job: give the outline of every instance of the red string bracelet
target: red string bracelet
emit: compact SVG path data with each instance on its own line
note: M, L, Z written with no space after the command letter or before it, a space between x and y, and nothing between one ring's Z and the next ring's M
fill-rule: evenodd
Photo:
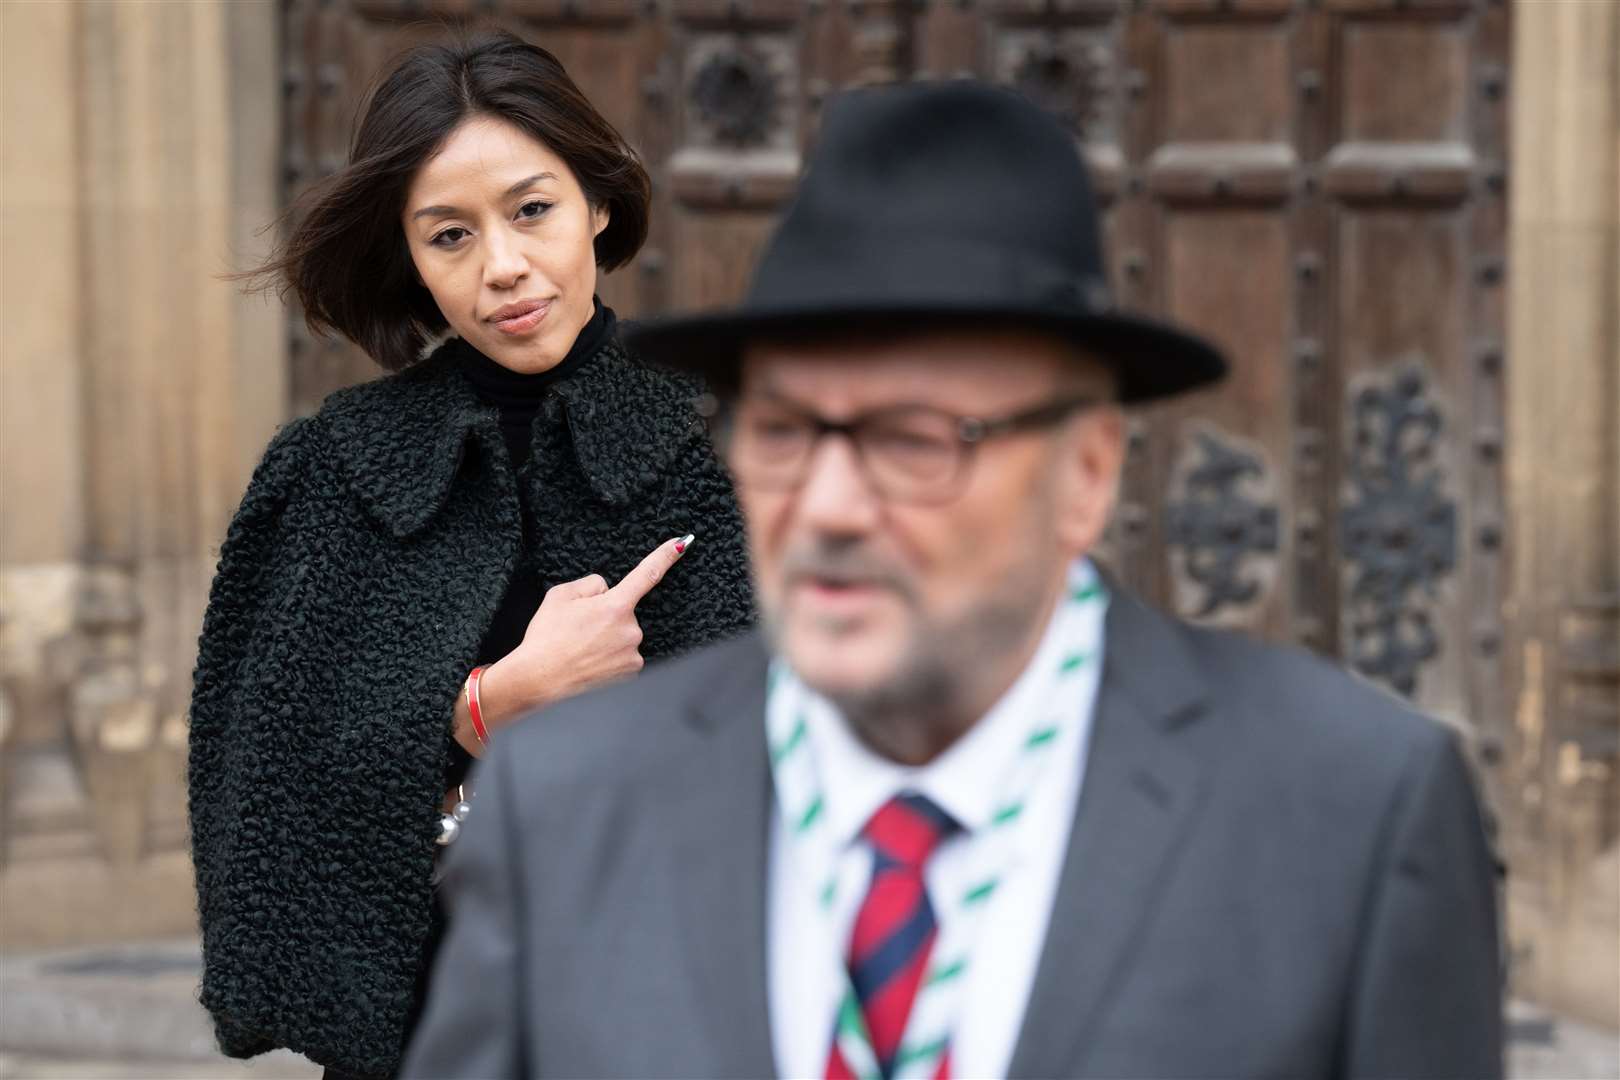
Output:
M479 686L485 667L479 666L472 669L466 680L465 691L470 716L475 735L481 746L487 748L489 744L489 734L482 717Z

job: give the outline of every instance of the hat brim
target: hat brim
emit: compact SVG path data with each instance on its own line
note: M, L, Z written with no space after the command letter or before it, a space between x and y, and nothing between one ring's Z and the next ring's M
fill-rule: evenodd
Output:
M750 342L799 336L841 334L875 326L958 326L968 323L1011 324L1056 334L1097 355L1115 371L1121 403L1136 404L1159 400L1215 384L1228 373L1228 364L1221 351L1210 342L1166 323L1140 316L1115 312L1078 314L1026 309L988 308L980 310L949 309L865 308L852 305L836 309L716 312L622 323L624 342L647 362L700 376L718 389L733 388L744 348Z

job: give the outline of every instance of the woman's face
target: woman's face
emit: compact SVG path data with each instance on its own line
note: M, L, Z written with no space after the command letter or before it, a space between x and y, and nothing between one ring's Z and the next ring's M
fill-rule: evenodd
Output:
M537 373L558 365L592 315L596 276L593 240L608 224L608 211L592 207L570 169L556 154L509 122L487 116L468 119L453 131L440 151L421 167L408 189L403 224L416 270L452 329L486 356L516 372Z

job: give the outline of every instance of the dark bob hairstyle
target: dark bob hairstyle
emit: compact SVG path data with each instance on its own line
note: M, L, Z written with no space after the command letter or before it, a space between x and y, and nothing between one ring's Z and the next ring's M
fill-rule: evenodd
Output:
M610 222L595 240L596 263L606 272L628 263L644 242L648 228L649 178L636 154L584 96L552 53L504 32L485 32L446 43L418 46L405 53L372 93L353 141L349 163L306 196L298 218L271 259L248 278L297 294L312 333L335 331L353 340L386 370L400 370L416 360L427 341L448 325L414 269L401 221L409 184L419 169L463 121L479 115L506 120L546 146L569 166L593 208L607 208Z

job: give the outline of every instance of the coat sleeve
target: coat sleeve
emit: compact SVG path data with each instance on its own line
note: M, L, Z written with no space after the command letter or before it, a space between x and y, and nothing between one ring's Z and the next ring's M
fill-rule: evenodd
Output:
M308 568L295 568L296 529L289 512L299 501L309 439L308 421L295 421L276 435L256 469L222 545L200 637L189 718L188 806L204 964L202 1000L213 1016L222 1050L233 1056L250 1056L282 1045L261 1018L242 1006L243 966L253 962L243 953L242 890L253 887L239 860L245 837L259 827L241 795L248 786L264 782L252 745L272 705L254 691L276 664L281 642L277 616L295 601L295 579L305 576Z
M245 1058L283 1046L348 1073L388 1076L398 1065L431 911L432 827L437 818L434 782L418 793L383 787L378 778L433 773L433 766L389 768L404 753L368 738L362 696L342 694L357 676L342 668L344 650L334 596L351 559L348 497L317 419L294 422L271 441L226 535L203 623L190 712L188 799L203 956L201 1002L211 1015L222 1052ZM410 820L400 807L420 805Z
M263 863L258 838L267 826L244 795L258 785L281 786L269 773L258 742L279 717L280 706L264 692L280 667L292 668L285 617L298 608L298 583L309 578L309 565L296 555L309 454L309 421L294 421L277 434L260 460L225 538L206 609L191 693L190 760L186 774L199 923L203 937L203 1005L212 1015L221 1050L234 1057L246 1057L282 1046L288 1038L262 1005L267 972L252 972L262 961L251 924L269 899L273 875L288 869Z
M530 1075L524 1059L522 958L527 938L519 879L526 848L516 843L510 754L496 754L477 770L478 793L460 839L448 851L441 895L447 907L448 930L436 956L426 1006L409 1048L401 1076L402 1080L479 1080Z
M1502 996L1494 869L1473 784L1453 736L1437 730L1408 768L1407 782L1392 812L1379 880L1374 883L1351 994L1348 1038L1341 1076L1372 1080L1488 1080L1502 1076Z

